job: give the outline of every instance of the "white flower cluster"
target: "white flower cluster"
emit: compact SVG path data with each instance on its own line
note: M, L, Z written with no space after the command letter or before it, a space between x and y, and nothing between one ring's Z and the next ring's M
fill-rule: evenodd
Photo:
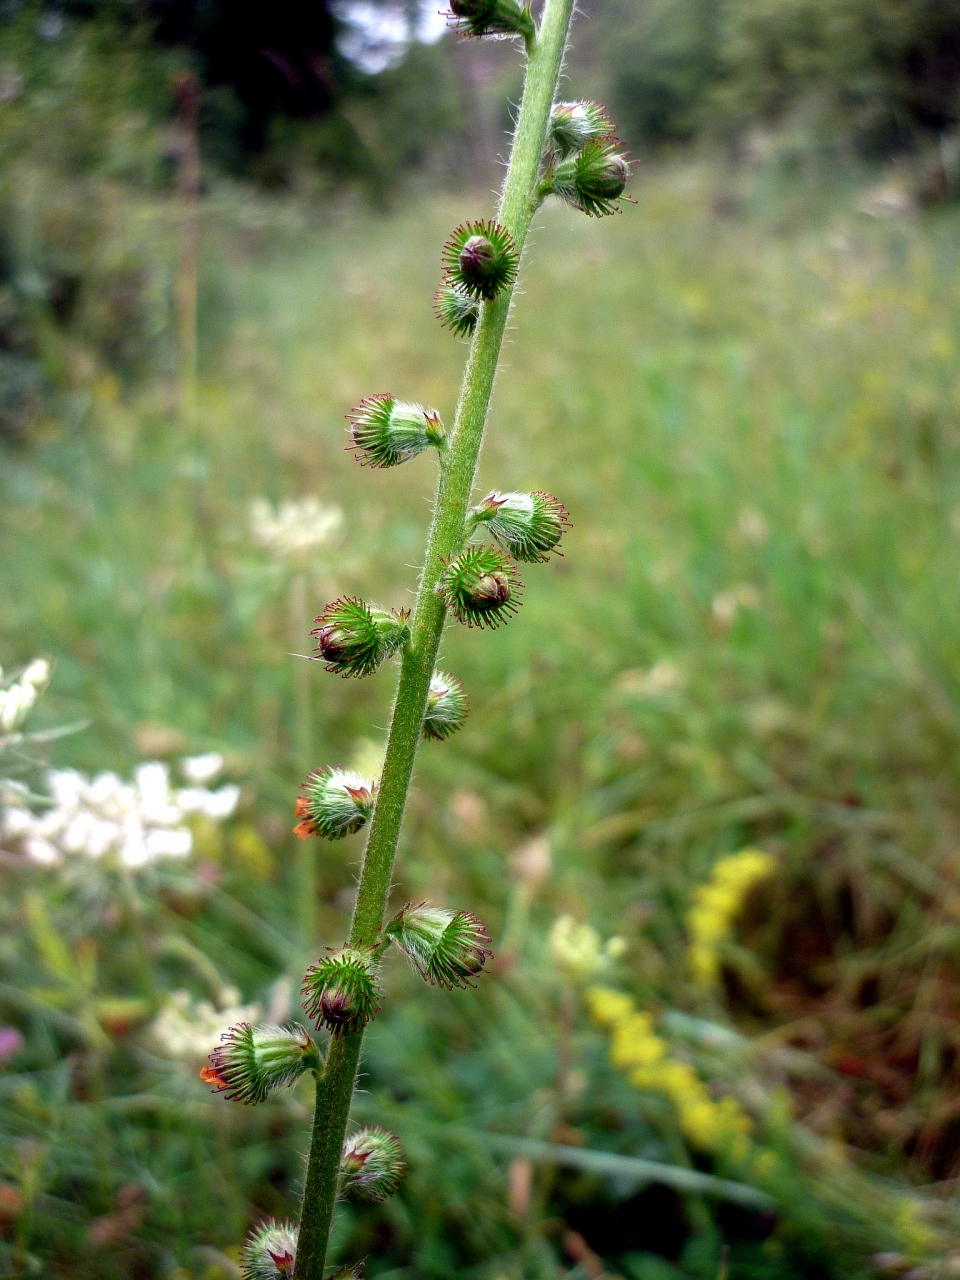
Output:
M133 782L124 782L116 773L102 773L92 780L74 769L55 770L46 775L53 806L36 815L13 795L0 819L0 837L16 843L30 860L47 865L58 864L73 854L96 860L111 855L130 868L140 868L162 857L185 857L192 851L193 835L186 821L191 815L203 815L218 823L233 814L241 794L237 785L226 785L211 791L198 783L211 780L223 765L222 757L213 753L182 761L183 774L195 785L173 789L167 765L156 762L142 764L135 772Z
M50 671L49 663L44 659L38 658L30 662L17 681L4 688L0 687L0 732L14 732L20 727L49 681ZM0 683L3 677L2 668L0 668Z
M569 977L575 980L584 981L603 971L623 955L626 949L626 940L614 935L604 945L596 930L588 924L579 923L570 915L563 915L555 920L549 934L548 943L551 956L559 968Z
M182 1061L191 1062L202 1060L220 1043L222 1035L231 1027L242 1022L257 1024L261 1012L259 1004L239 1005L239 993L232 989L223 992L222 1003L228 1006L218 1010L211 1002L202 1000L194 1002L187 991L178 991L171 994L149 1027L148 1034L153 1046L162 1056Z
M330 539L343 522L343 512L338 506L322 504L316 497L308 497L298 501L284 501L276 511L266 499L258 499L251 503L249 510L250 526L255 541L263 548L282 558L302 555L315 549Z

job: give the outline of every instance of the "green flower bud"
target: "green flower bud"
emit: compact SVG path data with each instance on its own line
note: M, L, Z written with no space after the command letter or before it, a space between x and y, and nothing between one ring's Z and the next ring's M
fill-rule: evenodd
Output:
M319 1052L308 1032L301 1026L282 1027L266 1024L255 1027L242 1022L224 1033L221 1044L209 1054L211 1065L201 1069L201 1079L215 1086L215 1092L224 1092L227 1098L249 1104L261 1103L276 1088L292 1084L309 1068L317 1069L320 1065Z
M244 1280L289 1280L293 1277L298 1233L295 1223L279 1222L271 1218L258 1225L251 1233L243 1248L241 1255L241 1270Z
M339 1269L328 1277L327 1280L363 1280L364 1275L362 1263L358 1262Z
M628 158L616 152L616 142L606 139L591 139L577 152L551 166L539 188L540 196L554 194L590 216L605 216L619 211L618 199L623 193L630 172Z
M510 233L492 220L462 224L450 237L441 252L446 284L475 298L489 300L495 298L501 290L515 281L519 262L519 256Z
M301 788L304 794L297 798L295 815L299 820L293 833L303 840L318 835L331 840L342 838L361 829L372 814L377 792L377 783L351 771L327 767L310 775Z
M450 27L460 34L472 37L494 36L505 37L520 35L527 41L531 41L536 33L529 6L522 6L514 0L449 0L452 20Z
M548 128L548 146L563 157L581 149L589 140L612 138L614 126L603 108L599 104L589 101L576 101L557 104L553 107Z
M365 399L348 416L351 424L350 433L353 444L359 451L356 455L358 461L376 468L392 467L416 456L431 446L440 447L445 443L445 433L438 414L418 404L399 401L391 395L380 393Z
M340 1167L340 1195L355 1201L373 1203L384 1201L395 1192L406 1170L406 1162L401 1144L394 1134L380 1127L363 1127L347 1138L343 1146Z
M334 1035L362 1029L379 1011L381 994L378 978L378 968L371 948L347 947L331 951L307 971L301 990L303 1008L314 1021L327 1027Z
M566 509L553 495L537 491L532 493L500 493L494 490L471 513L475 522L485 524L496 540L518 560L528 562L546 562L552 552L562 554L558 549L561 538L570 525Z
M434 299L434 311L442 325L461 337L469 336L474 330L479 319L480 301L458 287L443 284L438 289Z
M435 740L443 740L461 728L468 714L468 698L459 679L437 670L431 679L423 728L424 735Z
M311 634L317 638L317 656L326 663L326 670L338 673L345 677L363 677L375 671L383 662L405 646L409 638L409 611L387 611L371 605L356 597L344 597L328 605L316 621Z
M469 626L496 627L519 608L517 597L522 588L515 564L509 556L493 546L478 545L468 547L457 557L448 563L442 573L437 590L459 621Z
M470 985L469 979L479 974L493 953L489 948L490 938L482 922L471 913L430 907L422 903L418 905L407 904L386 927L385 935L403 950L419 974L427 981L448 988Z

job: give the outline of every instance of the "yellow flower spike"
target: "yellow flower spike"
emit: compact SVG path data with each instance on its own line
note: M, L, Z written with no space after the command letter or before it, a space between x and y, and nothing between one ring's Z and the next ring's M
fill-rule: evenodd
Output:
M592 988L586 994L587 1008L594 1020L609 1031L611 1039L610 1054L612 1063L637 1089L664 1094L675 1109L681 1129L690 1143L700 1149L726 1154L737 1160L745 1160L749 1154L749 1137L753 1125L738 1102L730 1096L716 1101L690 1064L670 1057L668 1043L655 1033L652 1015L637 1009L631 997L606 988Z
M720 976L720 947L730 933L738 911L751 888L772 873L777 861L770 855L757 849L746 849L720 860L714 867L708 882L693 890L691 906L686 917L689 939L688 964L695 981L702 987L714 987Z
M618 1021L634 1012L633 1001L626 995L608 988L596 987L587 991L585 996L587 1007L592 1018L602 1026L609 1027L615 1025Z

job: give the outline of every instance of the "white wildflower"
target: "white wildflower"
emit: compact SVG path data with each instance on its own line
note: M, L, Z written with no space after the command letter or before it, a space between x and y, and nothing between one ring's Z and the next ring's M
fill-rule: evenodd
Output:
M250 528L254 539L260 546L281 558L296 557L314 551L330 539L342 523L343 513L340 507L325 504L315 497L308 497L298 501L286 500L276 509L265 499L254 500L249 507Z
M208 817L215 821L225 820L235 811L240 797L240 788L236 784L231 784L207 793L205 812Z
M171 788L168 766L151 761L138 767L131 783L107 771L92 779L73 769L52 770L47 774L47 788L54 803L48 808L35 815L18 796L6 804L0 814L0 836L31 860L46 866L62 862L65 857L112 858L131 869L142 868L161 858L184 858L192 852L194 837L186 819L198 813L220 823L236 811L241 789L231 784L212 791L200 786L177 791Z
M186 758L181 762L181 769L187 780L193 783L202 785L211 781L222 771L224 764L224 757L216 751Z
M9 733L19 729L49 681L50 667L46 660L38 658L30 662L18 679L4 688L0 688L0 731ZM2 668L0 668L0 680L2 680Z
M588 924L579 923L571 916L565 915L556 919L550 931L548 942L551 955L557 965L569 977L583 982L602 971L623 954L626 948L626 940L617 936L611 937L604 945L596 930Z
M193 1001L187 991L178 991L171 994L147 1030L153 1048L163 1056L181 1061L192 1062L203 1060L220 1042L222 1035L231 1027L240 1022L255 1024L259 1020L261 1011L258 1003L245 1006L233 1003L219 1010L207 1000ZM234 1002L239 998L235 991L228 989L223 992L224 1001L231 997Z
M198 788L185 788L177 792L177 802L183 813L201 813L215 821L223 820L233 814L239 800L240 788L232 783L214 791Z
M59 851L47 841L39 838L30 838L25 841L24 848L29 859L41 865L55 865L62 860Z

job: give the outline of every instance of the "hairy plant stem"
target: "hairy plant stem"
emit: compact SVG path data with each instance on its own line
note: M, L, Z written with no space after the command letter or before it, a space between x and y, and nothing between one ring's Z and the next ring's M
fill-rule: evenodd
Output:
M441 454L439 485L408 646L404 652L377 801L364 857L350 936L351 943L374 943L382 929L403 815L446 614L445 605L435 591L446 560L460 552L465 537L468 508L513 291L510 287L484 306L470 347L449 448ZM322 1280L332 1217L337 1195L340 1157L358 1067L363 1031L334 1038L325 1070L317 1082L315 1118L306 1172L294 1280ZM498 218L511 234L520 253L538 203L536 189L548 123L563 60L575 0L546 0L538 35L529 45L524 91Z

